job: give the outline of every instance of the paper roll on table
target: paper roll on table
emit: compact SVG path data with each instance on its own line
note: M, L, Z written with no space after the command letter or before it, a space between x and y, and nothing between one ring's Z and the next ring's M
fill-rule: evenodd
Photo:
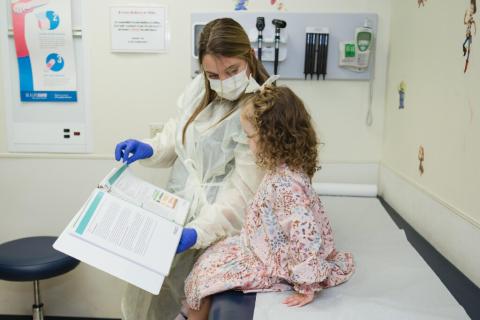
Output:
M333 196L342 196L365 197L376 197L378 189L377 190L377 185L371 184L352 184L330 183L314 183L313 185L318 194L322 195Z

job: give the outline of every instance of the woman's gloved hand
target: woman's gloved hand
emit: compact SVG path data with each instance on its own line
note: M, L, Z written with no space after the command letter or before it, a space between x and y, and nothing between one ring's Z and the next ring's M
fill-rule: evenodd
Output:
M194 245L196 243L197 239L197 233L195 229L191 228L183 228L182 233L176 253L180 253L188 249Z
M125 163L130 164L137 160L149 158L153 155L153 150L150 145L137 140L129 139L124 141L117 144L115 151L115 159L118 161L122 160Z

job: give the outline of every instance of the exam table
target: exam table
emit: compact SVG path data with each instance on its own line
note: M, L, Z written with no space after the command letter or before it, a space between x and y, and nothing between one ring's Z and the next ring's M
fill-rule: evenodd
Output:
M231 291L218 294L213 297L209 319L253 320L279 320L350 319L470 319L467 313L407 239L404 229L400 229L395 223L401 221L412 230L397 214L394 223L389 213L378 198L347 197L322 196L322 198L333 228L337 250L352 251L356 265L356 272L349 281L339 286L322 291L311 304L301 308L283 306L281 302L290 292L273 293L245 294L241 292ZM470 313L480 316L479 306ZM473 284L473 290L479 299L480 294Z

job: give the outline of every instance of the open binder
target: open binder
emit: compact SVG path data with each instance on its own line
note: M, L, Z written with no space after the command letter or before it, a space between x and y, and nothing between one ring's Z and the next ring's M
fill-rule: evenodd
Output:
M164 278L169 272L189 210L189 202L176 196L137 177L125 165L111 171L101 182L71 221L54 244L54 248L81 261L130 283L154 294L158 294L162 285Z

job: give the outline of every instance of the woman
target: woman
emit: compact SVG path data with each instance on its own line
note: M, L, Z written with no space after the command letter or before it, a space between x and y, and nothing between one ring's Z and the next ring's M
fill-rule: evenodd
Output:
M126 294L122 302L123 319L129 320L156 319L174 319L179 313L184 295L183 285L185 279L197 258L206 247L220 239L238 233L242 226L244 209L256 190L264 173L255 165L254 157L249 150L246 138L241 128L238 102L249 86L257 87L268 79L268 73L256 58L244 29L230 17L211 21L204 28L200 37L199 48L199 61L202 72L190 84L179 99L180 117L167 122L162 132L152 139L142 141L134 140L127 140L118 144L115 153L116 159L129 163L143 159L141 163L148 166L172 167L170 178L166 188L177 195L192 202L187 224L184 229L173 265L169 275L165 280L159 295L155 296L133 286L128 286Z

